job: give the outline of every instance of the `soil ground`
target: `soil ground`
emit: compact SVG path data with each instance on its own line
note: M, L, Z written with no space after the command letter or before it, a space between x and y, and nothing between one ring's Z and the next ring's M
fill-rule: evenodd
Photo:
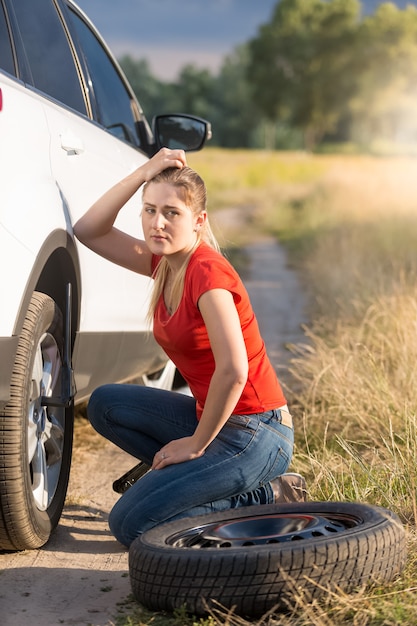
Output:
M112 481L135 464L135 460L98 436L83 417L77 417L76 422L73 460L67 500L60 523L47 545L38 550L15 553L0 553L0 623L4 626L24 626L28 624L47 626L70 625L111 626L129 606L131 593L128 572L128 554L126 549L115 541L110 532L107 523L108 513L118 497L111 489ZM272 240L267 239L252 244L245 249L248 256L248 268L245 280L271 360L285 385L288 381L285 373L289 355L284 344L305 341L299 325L304 322L304 297L295 272L288 268L284 250Z

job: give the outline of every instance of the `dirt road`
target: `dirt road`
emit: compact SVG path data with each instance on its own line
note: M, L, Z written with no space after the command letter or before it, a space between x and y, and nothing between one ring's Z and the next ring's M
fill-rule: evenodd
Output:
M25 626L29 624L47 626L70 625L111 626L124 608L128 608L130 588L126 550L112 538L107 525L108 513L118 496L111 489L112 481L134 464L134 460L97 436L85 420L77 419L75 446L67 503L59 526L48 544L43 549L20 553L0 554L0 623L4 626ZM285 383L285 366L289 356L283 345L289 342L297 343L304 340L299 326L304 320L304 298L295 273L286 266L285 252L272 240L266 239L253 244L246 249L249 256L249 269L245 281L273 364Z
M130 585L127 573L127 551L114 540L108 529L107 520L108 514L117 497L111 488L112 481L134 464L133 460L110 444L101 440L84 421L77 419L76 440L89 439L89 448L75 448L67 501L60 524L47 545L40 550L0 555L0 623L4 626L23 626L30 624L35 626L82 625L106 626L112 624L130 593Z

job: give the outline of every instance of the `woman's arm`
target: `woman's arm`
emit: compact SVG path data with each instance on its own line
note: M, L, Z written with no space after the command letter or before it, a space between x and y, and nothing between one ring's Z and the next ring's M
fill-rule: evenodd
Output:
M171 150L163 148L155 156L111 188L98 200L91 207L74 225L74 233L81 242L95 252L117 264L139 273L147 275L151 275L151 254L145 242L125 233L113 226L118 214L123 207L143 184L168 167L183 167L186 163L185 153L181 150Z
M222 289L213 289L202 295L199 301L199 307L206 326L215 361L215 369L210 384L202 416L193 436L172 441L161 449L154 459L153 468L159 469L173 463L178 463L202 456L206 448L215 438L233 411L241 395L247 380L248 372L248 357L235 304L231 293ZM160 457L162 452L166 458Z

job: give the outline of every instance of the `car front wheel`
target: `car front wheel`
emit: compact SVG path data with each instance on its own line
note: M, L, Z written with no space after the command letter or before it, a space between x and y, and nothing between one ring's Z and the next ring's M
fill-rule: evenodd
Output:
M61 311L50 297L35 291L30 302L20 337L12 375L10 401L0 414L0 549L20 550L39 548L47 542L62 513L68 484L72 449L73 419L73 402L68 407L51 405L44 399L61 396L63 346L63 323Z

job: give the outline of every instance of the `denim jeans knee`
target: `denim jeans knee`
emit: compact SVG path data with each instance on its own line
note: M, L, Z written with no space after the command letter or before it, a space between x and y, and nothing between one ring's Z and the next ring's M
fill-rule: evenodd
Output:
M151 464L154 455L161 447L173 439L192 435L198 423L196 417L196 403L193 397L174 392L130 384L109 384L97 388L92 394L87 409L88 417L95 430L133 456Z
M291 458L293 443L292 429L281 424L279 412L271 411L263 414L231 416L222 430L200 458L149 472L129 489L117 502L110 515L109 521L112 532L121 543L128 546L138 534L160 523L184 517L245 506L269 503L273 501L273 493L269 481L287 470Z

